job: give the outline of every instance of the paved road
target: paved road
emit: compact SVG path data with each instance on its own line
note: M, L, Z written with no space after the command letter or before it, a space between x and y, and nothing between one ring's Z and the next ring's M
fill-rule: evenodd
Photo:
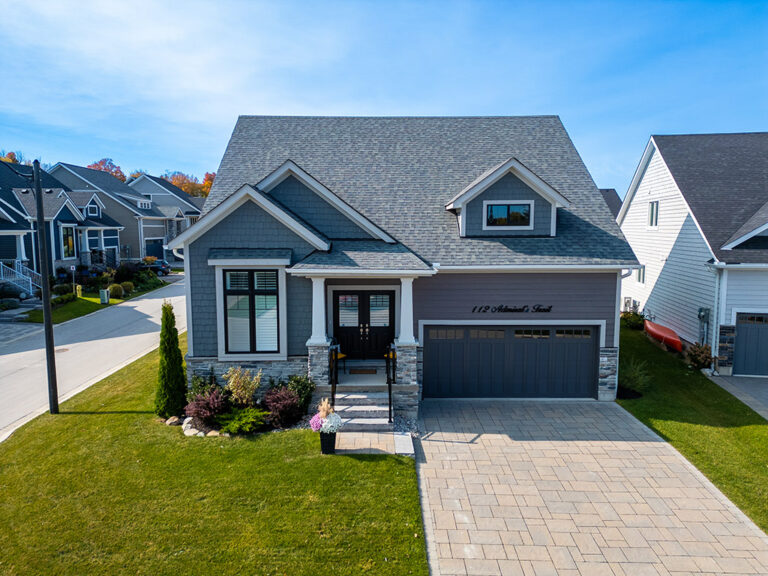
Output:
M158 346L162 303L166 298L172 302L180 332L186 329L186 312L183 279L143 296L71 321L55 327L56 361L60 399L65 399L84 389ZM36 415L46 410L48 404L46 368L43 333L37 332L12 342L0 345L0 442L17 427Z
M425 430L417 456L420 485L432 572L439 575L521 575L596 576L768 574L768 537L674 449L614 403L582 402L473 402L425 401L423 411Z

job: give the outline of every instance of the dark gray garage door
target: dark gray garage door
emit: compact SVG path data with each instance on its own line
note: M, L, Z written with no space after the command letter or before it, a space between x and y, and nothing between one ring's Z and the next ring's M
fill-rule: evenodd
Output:
M423 369L423 397L473 397L477 398L508 397L530 398L539 397L565 398L570 397L596 397L598 354L598 327L490 326L426 326L424 330Z
M163 259L163 240L158 239L156 240L145 240L145 248L146 256L153 256L159 259Z
M761 314L737 313L736 334L734 344L734 374L753 375L768 375L768 314Z

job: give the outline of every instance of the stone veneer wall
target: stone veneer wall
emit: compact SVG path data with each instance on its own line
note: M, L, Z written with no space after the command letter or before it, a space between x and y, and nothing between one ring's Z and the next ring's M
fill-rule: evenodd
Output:
M603 401L612 401L616 400L618 376L618 348L610 347L600 348L599 365L598 394L598 400Z
M419 347L415 345L407 345L397 344L397 368L396 383L393 389L393 408L396 415L415 419L418 415L418 410L422 395L419 362L418 363Z
M308 346L308 372L310 379L314 382L316 386L325 386L329 385L328 363L329 363L329 344L324 345L314 345Z
M212 368L220 385L224 384L223 374L232 366L240 366L255 373L262 369L262 384L261 391L266 390L266 385L270 377L277 379L286 379L293 374L307 374L307 356L298 356L290 357L286 360L268 361L247 361L243 362L231 361L220 361L214 357L194 357L186 356L188 385L192 382L192 377L196 375L204 378L208 377Z
M732 374L734 346L736 329L734 325L721 325L719 331L719 344L717 362L717 370L722 375L727 376Z

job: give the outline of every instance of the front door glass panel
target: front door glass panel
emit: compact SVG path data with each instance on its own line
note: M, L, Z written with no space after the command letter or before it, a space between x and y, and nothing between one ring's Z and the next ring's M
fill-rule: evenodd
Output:
M369 295L370 325L372 327L388 327L390 324L390 297L386 294Z

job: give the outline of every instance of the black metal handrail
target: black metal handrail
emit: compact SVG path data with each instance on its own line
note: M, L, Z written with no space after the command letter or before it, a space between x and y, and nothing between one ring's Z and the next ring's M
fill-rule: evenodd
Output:
M397 354L395 345L391 344L387 348L385 356L385 367L388 390L388 419L389 423L393 423L392 389L396 382L397 364Z
M332 407L335 407L335 400L338 382L338 356L340 348L338 344L332 344L329 346L328 369L328 377L331 388L331 397L330 402Z

